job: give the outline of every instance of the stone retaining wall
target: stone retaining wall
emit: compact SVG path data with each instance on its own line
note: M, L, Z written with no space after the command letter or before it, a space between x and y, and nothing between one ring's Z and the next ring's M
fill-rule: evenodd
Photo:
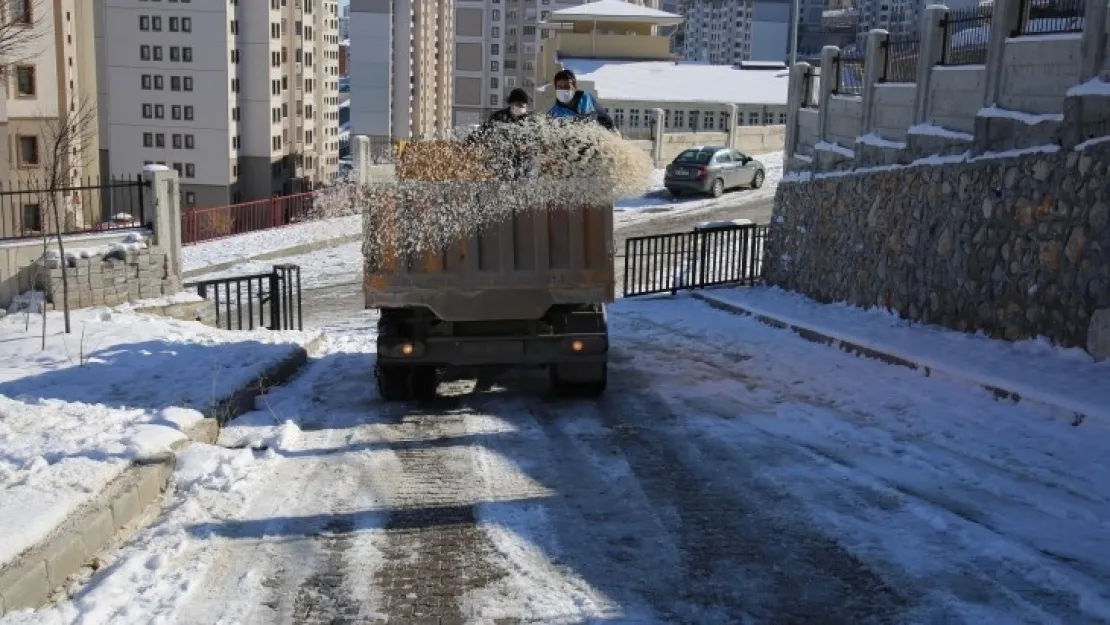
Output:
M1098 356L1110 350L1110 213L1110 142L1079 151L1070 150L956 164L921 166L869 173L831 174L800 182L784 181L778 189L765 262L766 281L824 302L840 301L867 308L882 305L898 312L902 317L1013 340L1041 336L1066 346L1082 346Z

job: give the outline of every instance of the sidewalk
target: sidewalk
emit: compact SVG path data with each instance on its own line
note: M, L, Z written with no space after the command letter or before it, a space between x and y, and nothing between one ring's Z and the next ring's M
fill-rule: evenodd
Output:
M0 537L0 613L36 604L79 567L88 563L125 525L131 525L158 496L173 471L173 449L188 438L210 408L256 382L262 374L303 353L302 345L316 336L300 332L226 332L195 323L143 315L124 307L72 311L72 334L64 335L62 313L47 314L46 349L42 347L42 314L15 313L0 319Z
M812 340L837 344L851 351L924 370L927 375L940 374L982 386L1002 396L1030 400L1064 410L1084 418L1110 418L1110 361L1097 363L1084 350L1055 347L1042 340L1010 342L960 332L938 326L911 323L881 310L865 310L841 304L821 304L797 294L774 288L748 288L708 290L693 293L695 297L723 310L756 316L766 323L786 326Z

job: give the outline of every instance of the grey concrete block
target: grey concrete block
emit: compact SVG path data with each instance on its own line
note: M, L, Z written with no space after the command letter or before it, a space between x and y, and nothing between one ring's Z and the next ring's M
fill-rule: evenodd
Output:
M111 506L114 527L118 530L137 517L141 512L141 507L139 501L138 488L133 486L128 488L119 497L112 501Z
M45 561L40 560L32 565L14 569L11 573L0 578L0 594L3 598L4 608L10 611L36 608L42 605L48 598L53 588L50 584Z
M81 538L89 552L94 553L110 541L115 532L115 527L112 510L107 504L90 510L81 529Z
M66 578L81 567L89 560L90 555L80 534L74 533L69 533L62 535L47 545L44 556L46 564L48 578L53 587L61 586Z
M172 456L167 460L161 460L139 466L139 476L138 492L140 507L144 508L158 498L164 491L168 482L173 464Z

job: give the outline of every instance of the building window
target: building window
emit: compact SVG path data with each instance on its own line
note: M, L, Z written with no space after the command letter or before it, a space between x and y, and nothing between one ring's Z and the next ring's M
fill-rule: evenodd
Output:
M37 92L35 67L31 66L19 66L16 68L17 82L17 97L34 97Z
M193 91L193 78L189 76L183 77L183 83L184 91Z
M181 77L177 76L171 76L171 80L170 87L171 91L181 91Z
M500 27L495 26L491 28L491 38L500 38Z
M143 146L148 148L153 147L153 133L149 132L143 132Z
M700 111L694 110L689 112L689 129L695 132L699 130Z
M195 192L187 191L185 194L185 204L192 206L196 204L196 196Z
M493 89L498 89L499 87L499 78L497 77L491 77L490 80L490 88Z
M182 143L182 135L176 133L172 135L172 147L175 149L182 149L183 144Z
M154 109L154 115L155 119L164 119L164 105L160 104L155 104Z
M174 120L181 120L182 109L181 105L171 105L171 118Z
M149 119L153 118L153 105L146 103L142 105L142 118Z
M501 19L501 13L500 9L493 9L491 13L491 17L492 21L500 21Z
M717 128L718 130L727 131L728 127L729 112L721 111L718 115L718 121Z
M495 72L499 72L500 70L500 65L498 61L494 60L490 62L490 71Z
M192 28L191 27L191 17L183 17L181 21L181 28L183 32L191 32Z
M148 45L140 45L140 60L147 61L151 60L151 47Z
M526 37L534 37L536 32L536 27L528 25L522 28L522 35Z
M193 58L193 50L191 46L187 46L182 48L182 57L184 62L192 62ZM235 61L238 62L238 57Z
M176 17L170 17L168 21L168 27L169 31L174 32L178 32L180 29L180 18Z
M153 61L163 61L163 50L161 46L153 46Z
M495 94L490 94L489 97L489 105L492 106L497 106L499 103L499 97Z
M38 136L20 136L18 139L19 150L18 159L19 164L24 167L34 167L40 164Z
M150 31L150 20L149 16L145 15L139 15L139 29L142 31Z
M618 127L623 127L625 119L625 112L623 108L617 108L613 110L613 116L614 124Z
M764 125L774 125L774 114L770 112L766 112L764 115Z
M631 128L639 128L641 124L640 123L640 109L629 109L629 124Z
M169 57L171 62L180 62L181 58L181 52L179 46L171 46L169 49Z
M524 60L522 63L522 69L529 72L534 71L534 62L530 60Z
M184 138L185 140L185 148L190 150L195 148L195 142L194 135L190 134L186 134ZM235 145L234 147L238 148L238 136L233 137Z
M23 229L26 231L37 231L41 232L43 230L41 205L36 203L23 204Z
M155 136L155 146L158 148L165 148L166 143L165 140L165 133L157 133Z
M186 105L184 108L184 119L190 121L194 119L194 107L190 105Z
M179 177L183 177L183 164L181 163L176 162L172 164L172 168L177 172Z
M493 42L490 46L490 54L497 57L500 53L499 44Z
M152 90L152 76L144 73L141 77L141 90Z
M32 6L33 0L11 0L9 4L11 20L12 24L18 24L29 25L33 24L33 17Z
M195 178L195 164L191 163L186 163L185 170L185 177L190 178Z
M155 16L151 18L151 30L160 32L162 29L162 22L160 16Z
M759 121L760 117L758 112L750 112L748 116L748 124L754 126L759 125Z
M153 80L153 85L155 90L164 90L164 77L161 75L154 75Z
M779 113L779 124L784 126L787 122L787 113L783 112Z

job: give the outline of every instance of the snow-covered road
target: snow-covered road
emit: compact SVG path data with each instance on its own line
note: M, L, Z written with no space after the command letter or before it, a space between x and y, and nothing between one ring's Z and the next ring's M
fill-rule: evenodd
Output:
M264 409L235 421L221 436L224 446L266 446L267 451L241 451L210 472L211 488L179 504L131 545L72 602L52 615L83 613L95 622L259 623L418 622L835 623L1110 623L1110 484L1104 479L1107 427L1093 422L1078 429L1024 404L997 401L981 390L841 353L686 298L619 302L612 307L613 361L608 395L596 402L556 402L545 395L546 376L524 373L444 382L434 406L384 405L372 386L373 339L365 319L334 327L327 347L292 384L269 395ZM53 623L46 613L26 622Z

